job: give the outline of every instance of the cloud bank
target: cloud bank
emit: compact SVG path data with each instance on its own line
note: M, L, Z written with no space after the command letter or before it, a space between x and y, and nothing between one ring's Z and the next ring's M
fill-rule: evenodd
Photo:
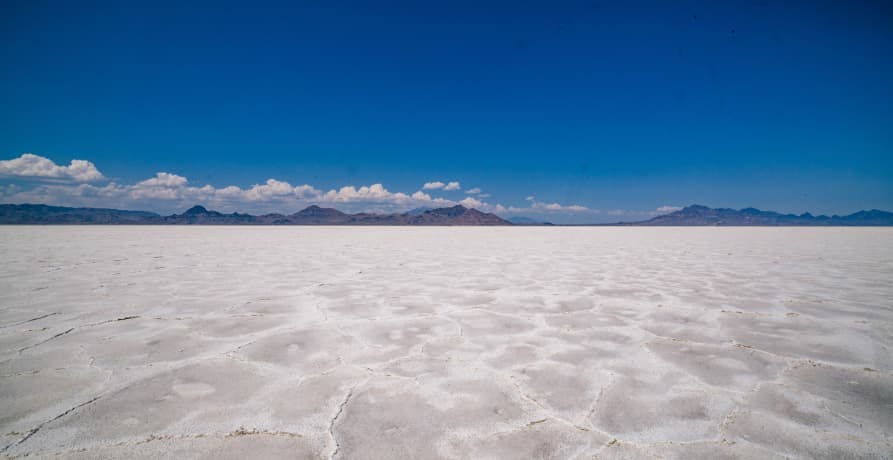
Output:
M152 177L130 184L108 179L89 161L75 159L66 166L57 164L48 158L28 153L13 159L0 161L0 203L40 203L63 206L98 207L155 211L164 214L180 212L197 203L224 212L264 213L269 212L291 213L313 204L334 207L347 212L376 212L380 213L403 212L420 207L434 208L461 205L506 216L523 215L586 217L604 213L581 205L538 201L532 196L527 197L525 206L511 206L485 201L489 196L476 187L466 190L466 196L460 200L432 196L430 192L462 190L460 181L428 182L415 192L390 191L381 183L365 185L347 185L327 190L308 184L295 184L274 178L246 187L231 185L221 187L194 184L186 177L170 172L158 172ZM4 178L14 179L17 183L1 183Z

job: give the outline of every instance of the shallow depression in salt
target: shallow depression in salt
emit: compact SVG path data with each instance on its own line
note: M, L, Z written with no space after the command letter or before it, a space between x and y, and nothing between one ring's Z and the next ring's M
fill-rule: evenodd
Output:
M272 458L892 458L893 449L893 230L858 228L562 228L92 227L2 227L0 235L0 448L5 456Z

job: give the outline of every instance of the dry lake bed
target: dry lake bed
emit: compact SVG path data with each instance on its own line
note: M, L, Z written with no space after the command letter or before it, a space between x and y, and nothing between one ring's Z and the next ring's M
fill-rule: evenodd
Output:
M593 228L83 227L0 227L0 456L87 458L610 458L722 459L727 458L893 458L893 230L864 228Z

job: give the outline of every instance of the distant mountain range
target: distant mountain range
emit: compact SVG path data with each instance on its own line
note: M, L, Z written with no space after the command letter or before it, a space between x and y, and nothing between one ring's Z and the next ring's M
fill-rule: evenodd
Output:
M275 214L253 215L236 213L226 214L209 210L201 206L195 206L180 214L165 216L149 212L91 208L76 208L27 204L2 204L0 208L0 224L94 224L169 225L407 225L480 226L513 225L509 222L491 213L485 213L459 205L451 207L417 211L413 213L391 214L377 214L367 213L347 214L332 208L324 208L313 205L291 215Z
M254 215L237 213L225 214L196 205L182 213L165 216L150 212L92 208L77 208L28 204L0 204L0 224L102 224L147 225L371 225L418 226L500 226L513 225L524 226L553 224L523 217L513 217L507 220L495 215L459 205L445 208L431 209L422 208L399 214L345 213L332 208L324 208L313 205L291 215L275 214ZM893 213L877 210L861 211L845 216L814 216L808 213L797 215L772 212L749 208L739 210L692 205L677 211L640 222L606 224L625 226L893 226Z
M893 225L893 213L879 210L861 211L843 216L834 215L829 217L825 215L815 216L809 213L797 215L793 214L784 214L752 208L747 208L739 210L724 208L715 209L699 205L693 205L674 212L656 217L646 221L621 224L639 226L889 226Z
M508 217L507 220L516 225L524 225L531 226L542 225L549 226L553 225L552 223L523 216L514 216L512 217Z

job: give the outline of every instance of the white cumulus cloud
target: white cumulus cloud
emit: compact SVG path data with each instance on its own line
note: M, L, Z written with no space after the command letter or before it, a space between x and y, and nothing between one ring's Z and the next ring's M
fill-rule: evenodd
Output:
M567 205L563 205L559 203L548 203L536 201L533 196L528 196L525 200L530 202L530 207L508 207L505 212L516 213L549 214L558 213L573 213L600 214L599 210L593 209L580 205L575 204Z
M411 198L417 200L424 201L428 201L432 199L430 195L421 191L417 191L411 195Z
M180 187L186 185L188 181L185 177L165 172L158 172L155 177L142 181L136 184L137 186L148 187Z
M389 191L381 184L373 184L369 186L362 186L358 188L354 186L344 186L337 190L331 190L322 197L324 201L335 202L369 201L398 200L406 200L411 197L401 192L394 193Z
M78 182L90 182L100 180L104 178L92 162L75 159L67 166L59 165L47 158L30 153L26 153L15 159L0 161L0 176L34 178L45 178L71 180Z
M263 184L255 184L249 189L243 192L244 198L253 201L264 201L276 198L283 198L292 197L304 199L317 198L321 196L322 192L309 185L292 186L289 182L281 181L270 178Z
M426 182L421 189L426 190L435 190L442 189L446 191L452 191L460 189L460 183L457 181L451 181L446 183L439 181L435 181L431 182Z
M660 213L669 213L681 210L682 208L677 206L673 206L665 205L667 206L662 206L657 208L656 211Z
M444 188L446 184L442 182L438 181L433 181L435 182L428 182L423 185L423 190L433 190L440 189Z
M559 211L580 212L589 211L589 208L579 205L562 205L558 203L545 203L533 201L531 208L536 209L550 211Z
M468 208L473 208L480 209L485 208L486 204L479 200L472 197L467 197L458 203Z

